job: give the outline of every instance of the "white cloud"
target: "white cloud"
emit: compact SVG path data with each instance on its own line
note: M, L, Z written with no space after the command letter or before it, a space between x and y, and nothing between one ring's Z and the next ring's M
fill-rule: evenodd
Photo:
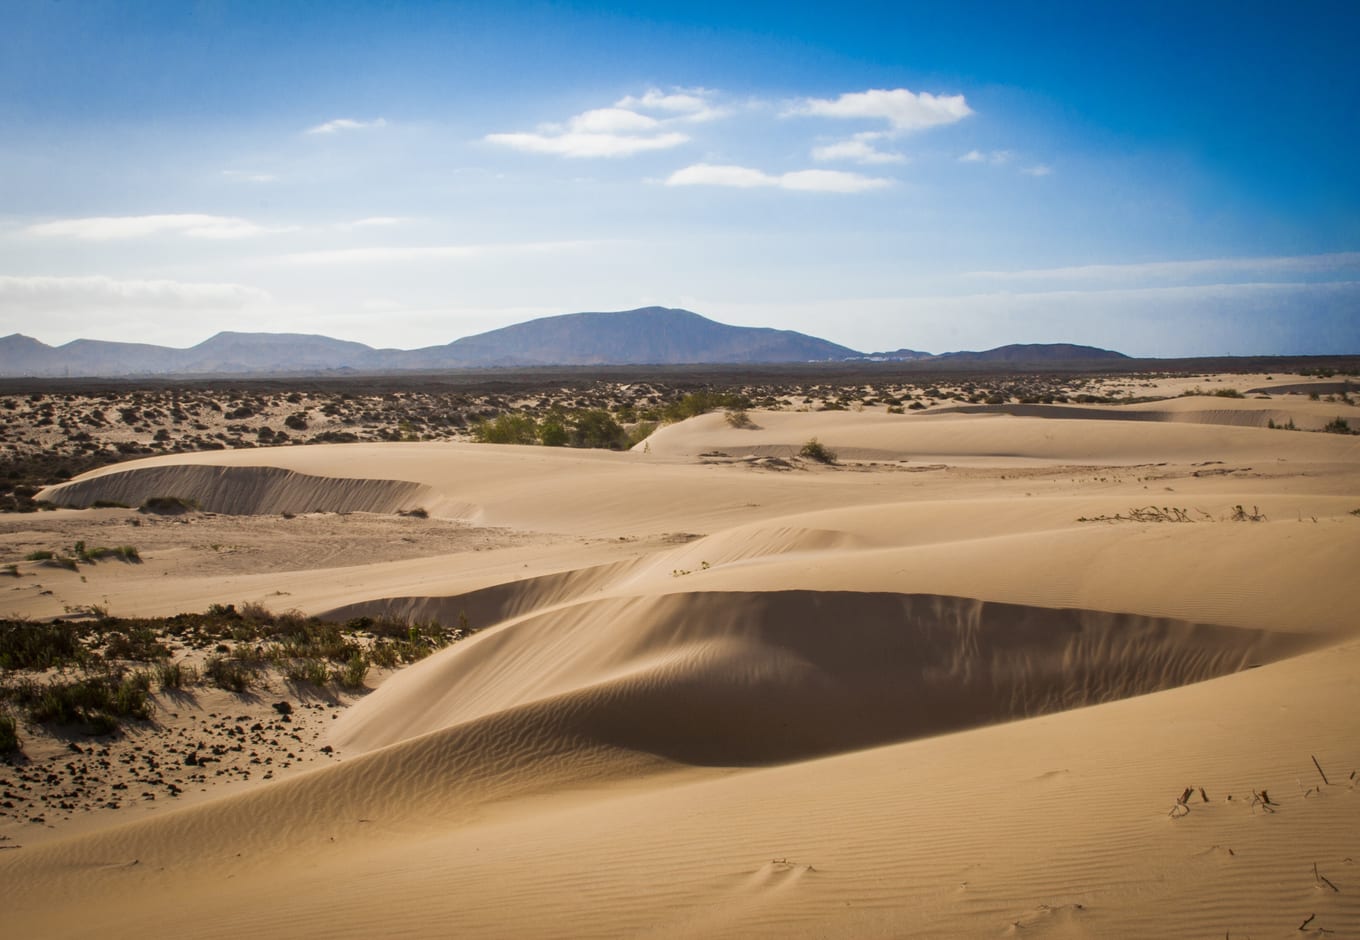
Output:
M62 237L100 241L147 237L167 233L180 234L195 238L226 239L241 238L292 230L296 227L264 227L241 218L196 214L162 214L140 216L94 217L60 220L32 225L25 229L25 233L47 237Z
M812 156L815 160L822 161L848 160L862 164L878 164L901 163L906 162L906 157L899 153L878 150L872 142L883 135L873 132L855 134L852 138L817 147L812 150Z
M346 118L336 119L308 128L305 133L312 134L332 134L342 131L379 128L386 127L386 120L380 117L373 120L365 121Z
M648 151L672 148L688 141L688 136L678 132L661 132L661 121L625 108L615 107L589 110L571 118L566 126L550 124L540 126L537 132L487 134L486 141L530 152L545 153L569 157L620 157Z
M842 171L824 170L806 170L774 175L755 169L730 165L695 164L672 173L664 182L669 186L696 185L710 185L742 188L775 187L789 190L846 193L854 193L883 188L891 185L891 180Z
M1037 164L1022 169L1021 172L1027 175L1035 177L1042 177L1051 175L1053 171L1051 167L1045 164Z
M490 256L523 253L546 253L577 250L600 244L589 240L566 241L418 246L387 246L301 252L282 255L278 260L286 264L301 265L336 265L483 258Z
M713 104L710 99L713 93L705 89L679 89L667 94L653 87L641 96L627 96L616 102L615 107L632 110L651 111L660 111L679 115L677 119L690 122L700 122L713 120L727 116L730 112Z
M677 127L718 119L730 113L711 102L712 93L704 89L681 89L666 93L654 88L639 96L627 96L618 100L613 106L588 110L569 118L565 123L544 123L530 132L489 133L483 138L486 142L524 151L568 157L623 157L645 152L670 149L688 142L690 137Z
M993 165L1001 165L1009 162L1013 156L1012 150L996 150L985 153L975 149L962 155L958 158L959 162L974 163L989 163Z
M102 276L66 277L44 276L0 276L0 309L9 312L46 312L78 309L141 308L188 309L234 309L270 302L270 295L262 290L238 284L210 283L190 283L165 280L119 280Z
M233 181L257 183L265 183L274 182L278 179L275 175L262 173L252 173L243 171L231 170L223 170L222 175L228 179Z
M788 113L839 118L879 119L888 121L896 131L913 131L956 122L974 113L961 95L937 96L927 92L915 93L903 88L893 89L872 89L864 92L846 93L835 99L804 99Z

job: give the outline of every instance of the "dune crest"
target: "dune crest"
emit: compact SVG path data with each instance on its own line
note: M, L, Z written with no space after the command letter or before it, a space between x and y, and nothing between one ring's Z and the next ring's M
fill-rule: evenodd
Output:
M42 490L38 497L58 505L83 508L102 500L136 507L154 497L172 497L190 501L207 511L238 515L314 512L390 512L417 504L429 488L419 483L397 480L319 477L269 466L210 466L190 464L164 466L147 466L89 476Z

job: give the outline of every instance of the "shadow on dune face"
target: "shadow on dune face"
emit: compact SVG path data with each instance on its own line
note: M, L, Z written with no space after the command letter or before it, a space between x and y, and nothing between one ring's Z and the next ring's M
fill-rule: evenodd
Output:
M510 622L394 681L355 710L352 742L363 749L379 747L421 734L516 716L542 734L589 740L698 765L744 765L797 760L1106 702L1216 677L1299 652L1311 643L1307 637L1125 614L1032 607L934 595L788 591L677 594L587 601Z
M429 490L425 485L408 481L319 477L273 467L259 466L234 467L199 465L179 465L139 468L103 474L51 487L37 495L59 506L85 508L102 499L136 507L154 497L173 497L194 502L205 511L237 515L316 512L391 512L416 502Z

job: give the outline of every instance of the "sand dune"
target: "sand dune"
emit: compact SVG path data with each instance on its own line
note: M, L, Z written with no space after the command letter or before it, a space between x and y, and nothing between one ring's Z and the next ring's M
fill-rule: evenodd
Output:
M1318 403L1270 401L1182 399L1141 410L1035 406L1021 414L752 413L757 429L734 429L718 414L663 428L634 453L616 454L450 444L321 446L158 458L82 478L50 494L75 505L119 492L193 497L223 513L275 513L294 505L375 513L421 505L434 514L513 532L517 539L348 567L180 577L181 554L149 551L108 602L151 613L287 591L288 603L341 618L375 613L470 622L482 632L397 674L334 721L329 738L344 759L329 767L135 823L0 853L0 899L18 936L199 936L1129 936L1289 936L1360 935L1357 670L1359 666L1360 440L1266 429L1261 415L1303 413ZM45 575L52 598L13 592L6 605L76 603L115 586ZM835 467L796 459L812 436L841 452ZM1174 507L1179 522L1132 514L1139 507ZM745 457L782 458L784 473Z
M39 496L59 505L84 508L102 500L138 507L153 497L174 497L192 502L207 511L235 514L272 514L288 512L391 512L418 504L426 490L422 485L405 481L316 477L268 466L247 467L182 465L149 467L106 473L45 489Z

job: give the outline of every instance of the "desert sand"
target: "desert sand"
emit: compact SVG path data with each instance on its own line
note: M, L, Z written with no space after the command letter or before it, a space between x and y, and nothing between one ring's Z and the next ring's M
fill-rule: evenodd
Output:
M328 444L158 456L102 468L38 495L64 506L172 495L197 500L203 512L152 520L126 509L66 509L2 521L5 557L80 537L137 541L143 563L64 572L23 563L0 595L0 614L45 618L90 605L147 617L245 601L339 618L376 614L469 621L477 634L375 682L376 690L307 712L288 772L233 780L185 799L0 826L0 897L5 935L32 937L414 936L1231 937L1360 936L1360 437L1315 431L1353 406L1284 393L1229 399L1206 394L1124 406L943 404L921 412L752 410L745 428L715 412L661 428L628 453L431 441ZM259 703L215 701L197 710L160 705L160 735ZM812 437L838 453L831 465L798 456Z

